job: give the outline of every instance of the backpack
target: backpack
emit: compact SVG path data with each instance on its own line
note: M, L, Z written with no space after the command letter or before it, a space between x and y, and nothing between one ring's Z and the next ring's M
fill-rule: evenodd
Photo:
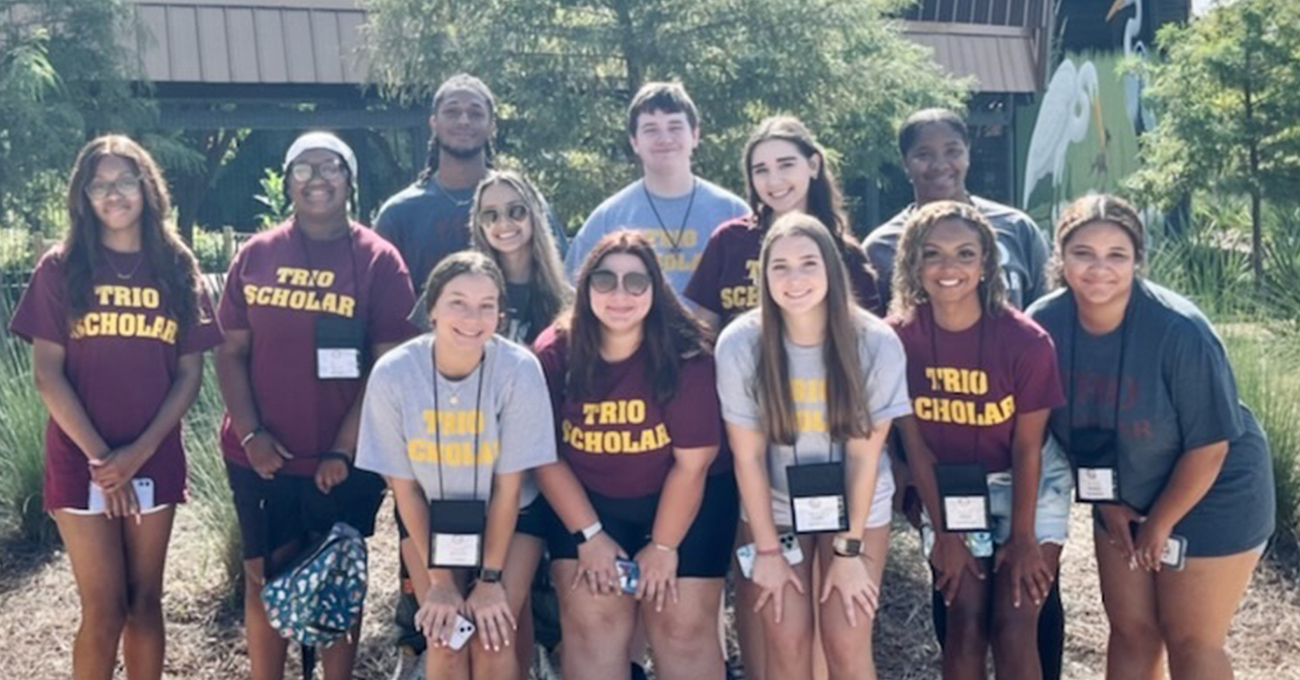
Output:
M325 536L295 562L265 583L260 595L270 624L282 637L299 642L305 647L327 646L346 634L360 618L367 587L367 552L365 542L358 530L343 522L336 522Z

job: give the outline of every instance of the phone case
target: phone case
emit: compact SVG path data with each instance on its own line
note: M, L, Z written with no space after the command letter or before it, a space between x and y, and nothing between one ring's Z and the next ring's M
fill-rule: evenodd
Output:
M639 583L640 572L638 564L632 560L619 559L615 562L619 573L619 582L622 593L631 595L636 593Z
M462 649L474 634L476 630L474 623L463 617L463 615L458 614L456 619L452 636L448 642L449 646L452 650L458 651Z
M783 555L789 564L794 565L800 564L805 558L796 535L792 533L785 533L778 537ZM752 578L753 565L756 556L756 552L753 542L737 548L736 552L738 564L745 579Z

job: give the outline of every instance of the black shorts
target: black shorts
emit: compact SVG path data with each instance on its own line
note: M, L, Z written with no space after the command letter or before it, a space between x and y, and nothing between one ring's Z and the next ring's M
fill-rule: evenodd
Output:
M677 577L724 578L730 568L731 554L739 519L739 495L734 475L729 471L708 476L700 509L678 549L679 561ZM660 498L659 494L636 498L611 498L588 491L588 496L605 532L612 537L630 557L649 544ZM577 542L558 519L547 541L552 560L577 559Z
M519 511L515 532L524 534L544 540L548 539L553 530L552 523L558 521L540 493L533 502ZM394 511L400 541L409 538L409 533L395 506Z
M314 534L326 534L336 521L347 522L367 538L374 533L375 519L385 488L384 479L373 473L352 468L347 479L328 494L322 494L317 488L312 477L278 475L270 480L263 479L252 469L227 461L226 467L240 529L244 560L266 557L276 549L300 539L308 539Z

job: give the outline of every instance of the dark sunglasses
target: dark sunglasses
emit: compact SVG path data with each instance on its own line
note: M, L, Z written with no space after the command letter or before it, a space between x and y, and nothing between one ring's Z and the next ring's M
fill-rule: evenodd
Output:
M610 293L618 289L620 279L617 273L607 270L597 270L592 272L589 279L591 289L602 294ZM647 273L637 272L627 272L622 277L622 289L631 296L640 296L647 292L651 284L651 278Z
M311 181L314 177L318 176L327 181L335 181L344 175L344 162L334 159L315 164L302 161L293 163L290 167L289 175L295 181L301 184Z
M98 201L107 197L112 191L124 197L130 198L139 195L141 190L141 178L133 175L122 175L112 181L92 181L86 185L85 192L88 198Z
M521 204L513 204L508 206L505 212L505 217L511 221L517 223L525 221L530 215L530 211L527 205ZM479 224L484 227L489 227L495 224L500 220L502 216L500 212L494 209L487 209L480 212L478 218Z

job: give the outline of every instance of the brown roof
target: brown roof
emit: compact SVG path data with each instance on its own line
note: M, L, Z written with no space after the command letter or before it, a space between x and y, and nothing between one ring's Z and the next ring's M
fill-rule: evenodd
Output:
M974 89L979 92L1000 93L1032 93L1038 90L1036 31L1027 28L932 22L904 22L904 33L908 38L933 50L935 60L950 74L958 77L971 76L976 82Z
M145 76L153 82L229 83L304 83L353 84L362 82L365 72L357 50L365 14L356 0L132 0L144 32L136 41Z

